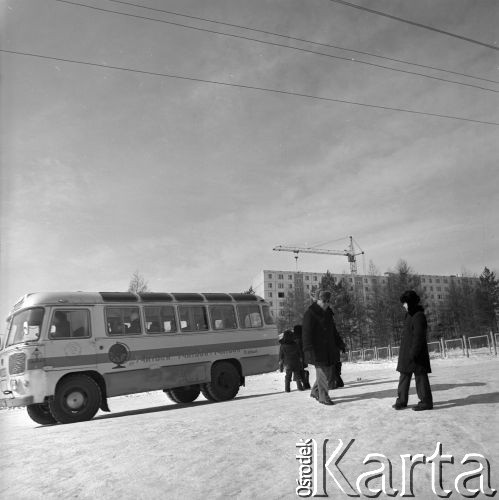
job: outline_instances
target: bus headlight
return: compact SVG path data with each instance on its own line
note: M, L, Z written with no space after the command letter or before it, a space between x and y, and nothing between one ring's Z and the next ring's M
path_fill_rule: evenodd
M18 385L18 381L15 379L11 379L10 383L10 387L12 391L17 391Z

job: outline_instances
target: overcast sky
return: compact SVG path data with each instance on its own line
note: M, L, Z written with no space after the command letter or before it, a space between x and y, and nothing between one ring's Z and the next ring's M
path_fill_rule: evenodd
M499 65L498 50L327 0L129 0L150 10L107 0L74 0L86 5L134 15L126 16L53 0L0 0L2 25L1 49L76 61L72 62L1 52L1 305L4 316L20 294L41 290L126 291L132 273L138 269L154 291L243 291L261 269L295 270L294 254L271 251L275 245L317 245L343 251L351 234L365 252L366 269L371 260L382 274L404 258L417 273L430 274L482 273L484 266L499 271L499 223L498 178L499 126L297 96L292 93L499 124ZM492 45L499 44L499 8L496 0L351 0L366 7ZM447 70L432 69L161 12L151 8L238 25ZM303 271L349 271L346 257L301 255L297 266ZM314 51L404 70L399 72L308 52ZM141 16L239 36L227 36L132 16ZM279 93L246 88L255 87L289 92ZM406 73L410 71L437 77L432 79ZM227 86L198 80L235 84ZM299 51L278 44L307 49Z

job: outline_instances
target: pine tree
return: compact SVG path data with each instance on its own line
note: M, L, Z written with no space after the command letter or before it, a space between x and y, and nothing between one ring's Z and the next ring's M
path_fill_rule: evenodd
M322 278L320 285L321 289L331 291L333 298L333 309L335 316L335 322L338 329L346 344L350 350L362 345L362 332L359 321L356 314L355 300L354 295L349 293L346 284L343 280L336 281L334 276L328 270Z
M412 268L408 264L405 260L400 259L394 271L388 271L386 295L386 311L391 333L390 343L395 344L399 344L403 327L403 323L405 315L400 302L400 297L405 290L414 290L424 300L424 293L420 285L420 277L416 275Z
M499 305L499 283L496 278L495 273L490 271L486 266L479 278L479 284L475 292L477 316L477 319L481 333L486 333L497 328L497 324L495 310Z

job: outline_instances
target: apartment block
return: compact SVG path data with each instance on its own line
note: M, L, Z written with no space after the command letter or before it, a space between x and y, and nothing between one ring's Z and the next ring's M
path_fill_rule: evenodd
M261 270L253 280L252 286L255 293L268 301L275 318L279 318L284 307L284 302L289 293L303 292L305 298L313 290L319 286L322 278L326 274L317 272L273 270ZM476 282L478 278L454 276L426 275L419 275L422 289L425 293L425 301L424 306L430 310L436 311L439 304L443 303L449 292L449 287L453 281L459 284ZM338 283L342 279L350 291L361 295L366 302L372 298L373 290L376 286L385 287L390 273L386 273L382 276L339 274L330 273Z

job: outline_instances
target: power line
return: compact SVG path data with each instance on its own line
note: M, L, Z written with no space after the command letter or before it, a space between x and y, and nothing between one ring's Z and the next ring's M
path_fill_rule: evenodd
M144 9L192 19L246 30L279 37L287 39L311 44L360 54L378 58L394 62L401 63L422 68L434 70L465 77L493 83L499 83L499 81L476 76L447 69L433 66L416 63L410 61L394 58L359 50L344 47L331 44L323 43L302 38L294 37L273 32L255 28L251 28L243 25L234 24L206 18L184 14L178 12L155 8L150 7L121 0L107 0L110 2L137 7Z
M468 118L420 111L372 104L333 98L324 97L290 91L240 84L231 83L178 75L140 70L124 67L107 65L77 60L61 58L39 54L30 53L10 50L0 49L0 52L39 58L102 68L170 78L174 79L211 84L221 86L239 88L307 98L323 101L340 103L389 111L401 112L406 113L469 122L487 125L499 126L499 123Z
M329 0L329 1L351 7L385 17L415 26L450 36L458 39L489 48L496 50L499 50L499 47L489 44L473 39L449 32L427 25L402 18L383 12L378 11L361 6L348 2L344 0Z
M274 42L264 41L241 35L230 34L226 33L199 27L195 27L170 21L153 18L96 7L67 0L54 0L58 2L86 8L93 10L146 20L158 22L183 28L225 36L284 48L341 60L349 62L357 63L388 70L401 73L419 76L435 80L464 86L495 93L499 93L499 90L491 89L468 83L461 82L401 69L393 68L374 63L351 58L344 57L292 46L281 44Z

